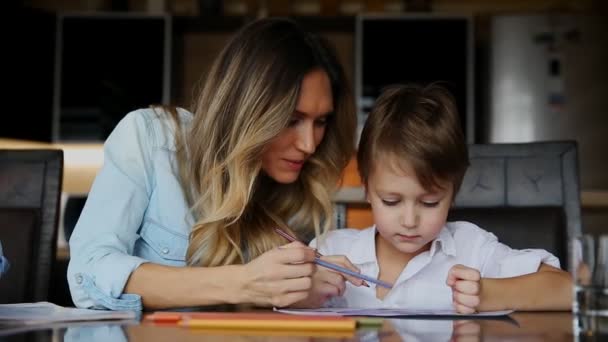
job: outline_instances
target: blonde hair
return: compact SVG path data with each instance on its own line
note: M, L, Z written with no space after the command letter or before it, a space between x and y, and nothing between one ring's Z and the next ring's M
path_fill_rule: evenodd
M374 167L374 162L381 156L394 157L398 165L400 160L407 160L413 167L416 177L425 189L441 188L440 181L450 181L453 187L453 196L456 196L469 164L468 150L459 118L454 98L447 89L436 83L427 86L411 85L398 85L387 87L376 101L362 131L357 157L359 174L366 185Z
M316 236L329 229L333 212L331 196L339 182L342 171L354 152L354 134L356 122L351 96L343 72L334 53L322 38L305 31L289 19L260 19L242 28L220 53L211 68L197 102L191 126L182 134L175 134L179 175L183 189L197 221L192 228L186 261L191 265L214 266L246 262L273 248L287 242L273 231L276 226L295 231L314 228ZM324 70L330 78L335 112L329 118L324 138L302 169L298 180L291 184L280 184L261 173L261 157L265 146L286 127L295 110L302 80L306 74L315 69ZM171 109L172 116L180 127L177 112Z

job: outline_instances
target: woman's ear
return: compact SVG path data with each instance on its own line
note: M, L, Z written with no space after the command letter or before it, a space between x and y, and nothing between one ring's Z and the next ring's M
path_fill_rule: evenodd
M371 203L370 198L370 197L367 186L366 185L364 189L365 193L365 199L367 203Z

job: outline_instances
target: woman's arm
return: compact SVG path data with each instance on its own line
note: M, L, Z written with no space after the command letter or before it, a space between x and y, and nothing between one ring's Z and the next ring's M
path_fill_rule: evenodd
M149 204L150 195L153 190L153 171L151 154L154 133L150 126L150 111L140 110L126 115L116 127L104 144L104 163L96 177L69 242L70 254L67 276L73 301L76 307L118 310L141 310L141 300L136 296L123 296L124 286L131 273L147 260L135 255L134 250L139 228Z
M256 259L245 265L232 265L217 267L174 267L148 263L144 263L131 273L124 292L141 296L145 309L152 309L223 304L252 303L258 305L283 307L306 298L311 287L311 276L315 270L314 264L310 263L315 259L314 250L297 243L292 243L285 248L275 249L265 253Z
M482 278L480 286L480 304L478 308L479 311L488 311L509 309L522 310L570 310L572 305L572 288L573 284L570 274L562 270L542 263L537 272L520 276L508 278Z
M236 302L235 296L238 292L234 289L236 283L234 279L239 273L239 266L228 266L211 268L193 267L175 267L149 263L144 263L131 273L125 288L125 293L137 294L141 296L145 309L158 309L174 307L200 306L231 303L231 299Z

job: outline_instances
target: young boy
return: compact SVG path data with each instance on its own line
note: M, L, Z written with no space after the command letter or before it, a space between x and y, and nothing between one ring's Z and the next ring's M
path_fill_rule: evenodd
M366 188L367 201L371 204L375 225L365 230L343 229L330 232L318 247L320 252L327 255L345 255L362 273L395 285L390 290L370 284L370 288L347 285L342 297L336 297L329 302L330 306L353 307L397 307L415 309L455 310L460 313L508 309L523 310L568 310L571 305L571 279L568 273L560 269L559 260L548 252L537 249L515 250L499 242L494 235L469 222L446 222L447 215L469 164L468 152L453 99L445 89L435 84L426 87L398 86L386 90L378 99L366 123L361 136L358 153L359 172ZM316 246L316 240L310 244Z

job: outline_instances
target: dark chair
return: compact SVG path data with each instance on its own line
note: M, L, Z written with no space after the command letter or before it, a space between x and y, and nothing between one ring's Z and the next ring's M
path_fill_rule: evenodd
M581 234L580 189L579 183L577 145L575 141L561 141L509 144L484 144L468 146L471 163L448 219L452 220L465 220L473 222L496 235L501 241L514 248L540 248L548 250L559 258L563 268L567 267L568 254L567 244L568 238Z
M516 249L533 248L540 248L548 250L559 258L563 269L567 267L568 254L567 249L567 238L582 234L577 146L575 141L558 141L510 144L481 144L468 146L471 165L466 174L464 180L448 218L449 221L460 220L470 221L495 234L502 242ZM344 188L339 191L335 199L336 204L335 223L337 228L345 227L347 206L354 207L369 206L365 203L363 188Z
M63 150L0 150L0 235L5 255L11 263L11 270L0 279L0 303L47 301L52 269L55 258L58 221L63 169Z

